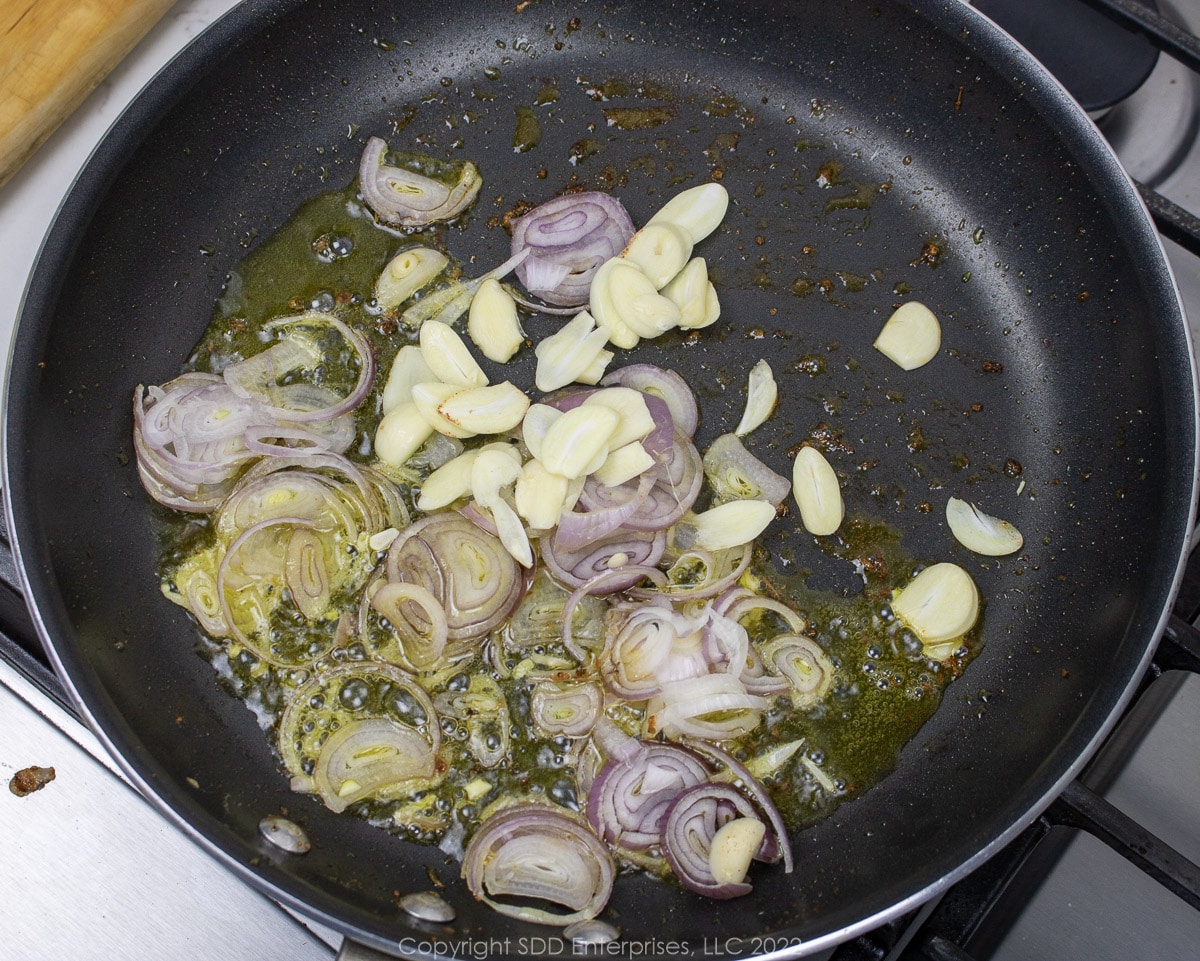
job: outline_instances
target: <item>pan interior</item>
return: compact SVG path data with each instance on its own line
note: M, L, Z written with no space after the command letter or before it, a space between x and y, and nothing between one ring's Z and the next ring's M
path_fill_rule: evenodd
M475 905L458 885L456 864L291 794L253 715L222 690L196 648L195 627L156 590L161 517L139 488L130 442L133 387L174 377L207 324L226 276L306 199L351 183L365 136L479 165L486 183L473 213L444 237L455 257L482 270L505 258L509 238L497 221L521 199L536 203L575 185L615 192L640 224L674 191L719 176L734 200L722 228L700 248L721 290L722 319L697 339L668 336L621 359L681 369L702 399L704 442L737 422L749 366L767 357L781 386L781 406L752 449L779 471L790 474L788 450L826 424L841 438L835 459L851 513L887 525L914 559L967 565L986 599L985 646L883 782L795 840L798 871L763 874L754 895L719 907L646 880L622 879L609 911L628 940L711 944L730 954L766 952L765 935L813 946L939 883L1030 814L1084 753L1138 672L1169 600L1192 500L1195 414L1186 331L1159 248L1115 164L1061 96L967 11L849 3L659 4L526 3L487 10L465 1L421 6L350 2L249 3L184 55L139 101L90 163L47 241L21 317L8 394L6 470L15 539L52 653L96 724L143 784L233 864L335 926L383 948L420 931L395 907L394 893L445 881L458 912L451 937L546 935ZM903 373L870 346L894 304L920 299L942 318L944 350L929 367ZM1020 555L982 561L954 545L941 516L951 493L1015 521L1026 536ZM285 808L306 824L316 849L300 860L270 854L256 838L259 818ZM863 583L848 565L792 534L783 544L824 590L854 593ZM514 152L517 108L533 109L542 133L536 147ZM554 329L544 317L526 326L535 338Z

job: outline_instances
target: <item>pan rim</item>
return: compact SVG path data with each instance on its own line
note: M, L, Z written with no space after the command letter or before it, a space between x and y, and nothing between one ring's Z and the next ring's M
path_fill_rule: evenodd
M300 912L351 936L338 917L314 911L314 906L277 882L264 878L261 867L252 869L183 816L162 794L163 786L152 782L121 748L90 704L102 692L72 671L51 639L54 626L33 601L35 584L27 564L38 557L38 538L27 519L16 518L11 497L5 497L5 509L22 583L39 636L77 709L133 783L169 818L206 850L251 883ZM222 49L250 23L259 29L298 5L297 0L248 0L203 32L148 85L105 137L68 192L42 246L22 302L21 317L38 278L46 273L43 257L70 261L73 251L48 249L51 238L72 231L71 217L78 219L85 211L68 209L79 191L95 190L104 177L103 160L124 149L137 133L145 116L169 109L161 78L194 82L209 55ZM1137 226L1157 252L1181 320L1185 317L1182 301L1161 240L1132 181L1085 112L1028 52L975 10L957 0L946 3L915 3L920 13L946 32L965 21L990 24L970 50L991 61L1001 56L1040 81L1039 97L1072 121L1071 133L1099 151L1105 177L1124 183L1124 195L1111 201L1139 211ZM1140 664L1103 725L1090 738L1086 748L1019 820L952 872L897 903L850 926L804 943L803 953L828 948L871 929L940 894L1000 850L1041 813L1086 764L1130 700L1170 616L1170 606L1178 591L1187 554L1188 536L1179 540L1174 574L1152 638L1147 641ZM1188 507L1189 524L1196 515L1200 458L1195 440L1200 431L1200 412L1193 341L1185 321L1180 331L1190 375L1192 470ZM11 492L15 472L7 442L3 462L3 486ZM22 341L20 320L9 356L10 375ZM4 440L12 441L9 413L10 395L5 393ZM986 56L982 46L990 44L991 56ZM779 957L797 956L797 952L784 952Z

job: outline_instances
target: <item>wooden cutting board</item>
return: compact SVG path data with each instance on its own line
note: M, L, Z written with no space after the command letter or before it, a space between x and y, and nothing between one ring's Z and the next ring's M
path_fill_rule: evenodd
M165 13L175 0L0 0L0 185L8 179Z

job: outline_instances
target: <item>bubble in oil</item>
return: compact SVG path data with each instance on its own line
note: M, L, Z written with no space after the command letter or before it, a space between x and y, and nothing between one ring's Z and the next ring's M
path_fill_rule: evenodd
M344 708L351 710L359 710L365 706L369 693L369 688L366 682L360 679L351 679L344 684L339 694L339 699Z

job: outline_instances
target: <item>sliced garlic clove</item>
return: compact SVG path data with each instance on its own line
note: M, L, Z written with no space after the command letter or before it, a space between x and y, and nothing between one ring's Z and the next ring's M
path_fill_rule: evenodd
M778 398L778 389L770 365L764 360L759 360L751 370L748 379L748 392L746 406L740 421L734 432L737 436L744 436L766 421L775 408Z
M902 305L887 320L873 346L903 369L910 370L920 367L932 360L940 348L941 330L937 318L929 308L918 302L912 301Z
M685 190L673 197L649 219L648 224L671 223L684 229L692 239L693 243L697 243L712 232L720 224L728 208L729 198L727 190L719 183L711 182Z
M598 468L592 472L592 476L607 487L616 487L641 475L654 466L655 461L640 443L635 441L613 449Z
M766 832L766 824L759 819L742 817L730 820L721 826L713 836L708 857L709 868L717 884L737 884L744 881L752 861L761 845Z
M424 360L440 381L463 388L478 388L488 385L488 378L471 354L465 343L455 330L445 323L430 320L421 326L419 337Z
M419 383L432 382L438 379L425 362L420 347L413 345L406 345L398 351L391 366L381 400L382 410L385 414L401 403L411 401L412 387Z
M607 331L596 328L595 321L589 311L583 310L554 334L541 340L535 348L537 359L535 382L538 389L545 393L577 381L588 382L582 379L602 353L611 361L613 354L603 349L609 340ZM602 364L600 377L608 361ZM598 377L590 383L599 381Z
M775 508L769 502L758 500L740 500L729 502L692 516L689 521L695 533L692 546L711 551L722 550L743 545L757 538L776 516Z
M615 357L613 352L606 350L601 350L583 372L577 375L575 380L581 384L592 385L598 384L605 374L608 366Z
M397 307L437 277L448 264L448 258L441 252L431 248L413 247L398 253L384 268L376 282L374 294L376 302L386 308Z
M948 526L956 539L971 551L988 556L1003 556L1020 550L1023 545L1023 537L1020 531L1010 523L982 512L973 504L951 496L946 505L946 518Z
M807 446L800 449L793 464L793 494L799 507L804 528L815 536L826 536L832 534L838 529L844 517L844 504L836 473L823 455L815 448Z
M631 349L636 346L640 338L623 320L615 303L612 279L613 272L623 265L627 269L636 271L636 268L614 257L604 262L596 271L589 290L589 308L598 328L606 331L608 339L613 345L625 349Z
M586 404L565 412L550 425L541 443L538 457L550 471L570 479L580 477L599 466L608 453L610 438L620 425L620 415L606 406Z
M470 479L471 490L475 500L482 506L491 509L501 498L501 491L516 482L522 471L521 454L512 445L500 443L488 445L480 451L472 463Z
M444 417L440 411L440 405L454 395L462 390L460 387L438 381L415 384L411 391L412 401L433 430L451 437L463 439L472 436L474 432L466 429Z
M661 289L682 270L691 255L693 244L690 234L680 226L666 222L648 224L635 233L620 256L638 267L657 289Z
M429 474L422 485L417 500L417 507L421 510L427 512L438 510L472 493L471 484L471 472L474 461L479 453L479 449L467 451L453 458Z
M952 563L942 562L925 568L905 587L893 595L891 609L920 639L926 645L937 645L959 638L974 626L979 612L979 593L973 581L964 569Z
M375 454L383 462L396 467L403 465L425 442L434 430L412 401L397 405L382 418L376 430L374 445Z
M525 568L532 568L534 559L529 539L520 518L511 506L503 498L498 498L489 508L496 526L498 538L509 553Z
M582 406L598 405L607 407L615 411L620 418L618 427L608 441L609 446L614 449L645 438L655 429L656 425L647 405L644 394L640 391L625 387L606 387L591 394L587 397Z
M473 342L485 357L498 363L505 363L515 354L524 341L524 334L520 326L516 303L496 278L488 278L483 282L473 298L468 313L467 331Z
M495 385L465 389L453 394L441 402L437 408L439 414L453 424L474 434L496 434L511 430L521 423L530 405L529 398L517 387L508 380Z
M522 423L522 438L528 451L533 458L540 458L544 439L547 432L552 424L562 416L564 412L545 404L532 404L526 413Z
M631 271L620 272L615 281L622 285L615 290L614 299L621 318L628 328L642 338L652 339L677 326L680 319L680 310L670 299L660 295L648 278L631 265ZM635 271L642 279L635 280Z
M566 505L569 481L564 477L550 472L540 460L532 459L525 463L515 485L514 492L514 503L517 511L532 529L549 530L557 525Z
M696 329L709 326L720 317L720 306L715 289L708 278L706 263L703 257L695 257L659 292L676 304L680 311L679 327L686 329Z

